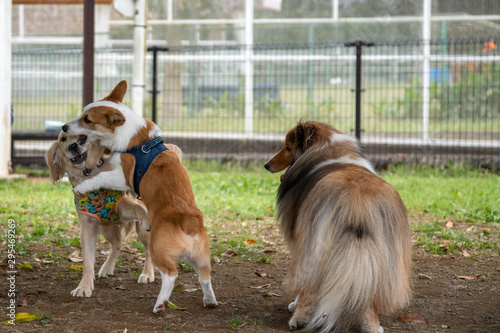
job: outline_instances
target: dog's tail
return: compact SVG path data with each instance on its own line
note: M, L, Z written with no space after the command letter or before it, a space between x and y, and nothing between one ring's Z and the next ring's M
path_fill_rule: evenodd
M397 192L386 183L379 190L383 195L374 193L367 195L358 189L330 191L328 195L321 195L322 200L313 200L307 210L302 210L303 215L297 219L297 238L293 246L290 284L293 291L310 291L311 295L315 295L316 310L307 328L311 330L331 331L338 332L347 330L354 324L362 322L368 312L372 310L383 313L391 313L407 303L410 297L409 278L411 274L411 242L409 238L409 228L405 208Z

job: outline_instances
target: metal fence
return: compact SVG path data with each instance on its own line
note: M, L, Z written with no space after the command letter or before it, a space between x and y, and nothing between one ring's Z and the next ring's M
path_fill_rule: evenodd
M261 160L270 157L280 146L286 132L300 120L315 120L329 123L341 131L359 136L368 157L380 167L390 163L424 163L429 164L462 163L498 169L500 162L500 54L495 43L499 38L390 42L378 42L371 46L343 43L333 44L269 45L214 47L203 46L152 48L147 56L148 97L145 102L145 116L155 121L162 129L166 140L180 145L188 158L204 158L224 160ZM81 109L82 50L13 50L13 80L14 138L22 138L26 130L44 131L53 127L51 121L66 121L77 116ZM131 78L133 57L132 50L97 50L95 64L95 99L106 96L118 81ZM15 142L14 156L34 156L48 145L32 141ZM37 159L27 159L18 163L29 163Z

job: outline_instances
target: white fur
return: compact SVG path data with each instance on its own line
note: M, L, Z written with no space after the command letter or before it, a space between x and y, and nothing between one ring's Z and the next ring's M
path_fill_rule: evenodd
M87 193L93 191L103 188L118 190L123 191L133 191L130 187L126 185L126 180L121 166L120 155L119 153L115 153L110 157L109 162L114 166L113 170L109 171L105 171L100 173L94 177L87 180L78 185L73 189L74 193L79 194Z
M98 131L86 129L79 125L79 117L66 124L69 126L67 133L70 135L80 135L84 134L88 136L90 140L99 139L101 145L117 152L123 152L127 150L128 143L132 137L142 129L146 127L146 123L145 119L136 113L126 105L122 103L117 103L110 101L99 101L87 105L83 110L83 112L95 107L104 106L116 109L125 117L125 122L122 126L116 127L114 133L105 133ZM149 137L152 138L161 130L156 124Z
M153 310L154 314L164 310L165 308L165 304L169 299L173 290L175 282L177 275L173 276L169 276L169 275L164 273L160 270L159 269L162 279L162 286L155 305Z
M330 140L331 143L340 142L344 141L358 143L357 139L351 136L347 135L343 133L338 133L334 132L331 137Z
M297 295L296 300L295 298L294 302L290 303L288 306L288 310L291 312L295 312L296 309L299 301L299 295Z
M203 294L203 303L205 307L214 305L218 305L214 292L211 285L211 279L206 280L202 280L200 276L199 281L199 282L201 286Z
M348 157L345 156L337 159L331 159L320 163L313 168L308 175L310 175L314 173L320 169L321 168L325 166L337 163L354 164L361 166L367 169L372 173L376 175L376 173L369 161L363 158L359 159L352 159Z

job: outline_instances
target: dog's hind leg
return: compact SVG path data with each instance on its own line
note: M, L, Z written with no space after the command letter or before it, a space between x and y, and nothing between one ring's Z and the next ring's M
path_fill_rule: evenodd
M94 275L95 255L97 238L99 233L99 225L97 220L85 214L78 214L80 225L80 241L82 249L83 263L83 276L77 288L71 291L71 295L77 297L90 297L94 288Z
M139 239L143 244L145 248L145 262L143 270L138 279L138 283L148 283L154 281L154 267L152 263L150 251L149 247L150 239L150 232L144 230L139 222L136 222L136 230Z
M288 324L289 324L290 329L296 329L305 327L310 321L313 315L314 315L316 294L313 292L307 291L309 292L302 292L297 296L295 304L294 314L290 320Z
M377 310L375 306L372 306L367 309L362 318L360 327L362 333L383 333L384 331L383 327L382 326L381 327L379 322Z
M110 253L99 271L98 276L104 278L108 276L112 276L114 272L114 268L121 248L121 231L118 225L114 225L110 226L102 226L102 233L104 237L110 244Z
M190 257L187 261L194 269L198 275L203 294L203 301L204 307L211 308L215 308L218 304L211 283L211 274L210 251L208 237L204 231L199 234L199 243L195 244L194 250Z
M178 275L178 271L176 267L176 262L169 260L164 260L161 267L157 267L160 272L162 280L160 293L158 295L156 303L152 312L156 313L165 310L165 303L168 302L175 284L175 281Z

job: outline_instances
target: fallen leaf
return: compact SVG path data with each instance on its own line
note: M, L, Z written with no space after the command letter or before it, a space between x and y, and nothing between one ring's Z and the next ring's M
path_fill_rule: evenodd
M239 255L235 252L231 250L228 250L220 255L224 256L235 257Z
M50 260L41 259L34 257L34 260L37 262L39 262L43 264L49 264L55 262Z
M483 275L481 274L474 274L476 275L460 276L456 276L457 278L467 280L471 280L479 278L479 277Z
M262 295L265 297L271 297L273 296L278 297L282 297L282 295L272 292L269 291L264 294Z
M448 228L452 228L453 226L453 222L452 221L448 221L446 224L447 229Z
M7 270L8 268L8 264L6 263L0 263L0 268L3 269Z
M247 239L245 243L250 244L254 244L258 242L253 239Z
M428 324L428 320L424 317L421 315L414 313L406 313L401 315L396 319L403 322L410 322L418 324L423 324L427 325Z
M19 270L24 269L28 269L32 270L34 268L29 264L25 263L23 264L22 264L17 267Z
M255 272L256 275L260 277L266 277L267 275L267 273L263 272Z
M169 301L168 302L168 307L174 310L185 310L188 308L182 308L176 305Z
M463 250L462 253L463 256L466 257L470 257L470 254L465 250Z
M36 315L27 313L17 313L15 316L14 323L21 322L27 322L39 319ZM1 323L4 324L10 324L10 322L9 321L5 321Z
M281 242L279 241L275 242L269 241L264 238L262 238L262 241L267 244L274 245L281 244Z
M271 286L270 284L264 284L266 285L256 286L254 287L250 286L250 288L257 289L267 288Z
M69 270L78 271L83 270L83 265L72 265L74 266L70 266L69 269Z
M28 301L26 297L24 297L20 305L21 306L26 306L28 305Z
M266 250L262 252L265 254L275 254L276 252L276 250Z
M127 252L131 253L135 253L140 252L139 249L128 247L130 246L124 246L124 250Z
M214 263L216 264L218 264L222 261L216 256L214 256Z
M77 248L74 252L69 255L69 257L70 261L75 262L83 262L83 258L81 256L80 250L78 249Z

